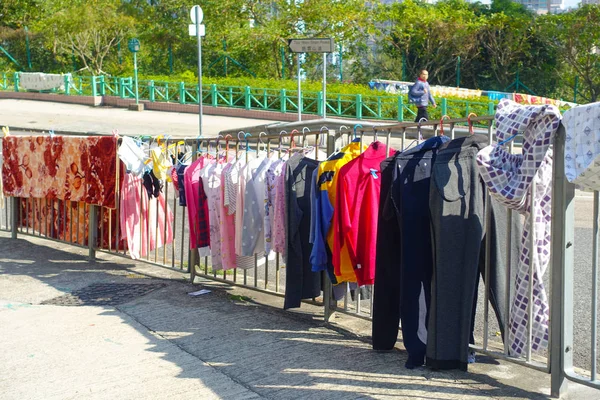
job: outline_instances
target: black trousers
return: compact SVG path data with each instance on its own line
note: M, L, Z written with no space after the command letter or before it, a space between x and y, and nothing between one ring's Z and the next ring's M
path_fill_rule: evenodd
M419 122L421 119L422 118L426 118L424 119L429 120L429 117L427 107L417 107L417 114L415 120L415 122Z

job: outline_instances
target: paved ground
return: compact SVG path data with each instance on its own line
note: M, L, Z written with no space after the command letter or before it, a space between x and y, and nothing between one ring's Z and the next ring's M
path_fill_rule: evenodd
M425 368L410 371L402 368L407 356L402 350L383 353L373 352L364 336L366 323L339 315L334 326L325 326L318 316L310 316L311 306L303 305L301 312L286 312L279 310L281 299L216 284L189 285L180 273L103 254L97 262L87 262L81 249L35 238L10 239L6 233L0 233L0 389L2 399L112 399L215 398L238 399L264 398L275 399L353 399L384 398L437 399L546 399L549 392L549 375L483 357L468 372L433 372ZM122 304L101 306L87 305L73 307L41 304L52 299L99 283L122 284L164 284L161 288ZM576 386L568 398L600 398L600 393ZM193 297L186 294L202 287L212 289L208 295Z
M120 134L137 136L142 135L158 135L163 134L175 137L182 137L193 138L198 136L199 123L197 114L179 113L172 113L146 110L142 112L130 111L124 108L98 107L37 101L4 99L0 99L0 126L9 126L39 129L53 129L59 131L90 132L110 134L113 129L118 129ZM276 123L274 121L204 115L203 120L203 136L216 136L221 130L251 126L266 123Z

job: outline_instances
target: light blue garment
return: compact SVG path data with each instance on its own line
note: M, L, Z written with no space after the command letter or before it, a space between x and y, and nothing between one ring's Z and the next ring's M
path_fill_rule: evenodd
M409 96L412 102L418 106L416 107L426 107L430 104L435 105L435 101L431 93L430 86L428 82L417 79L415 83L411 88L409 92Z

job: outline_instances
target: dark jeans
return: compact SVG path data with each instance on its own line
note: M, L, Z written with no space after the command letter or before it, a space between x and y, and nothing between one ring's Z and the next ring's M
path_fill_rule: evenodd
M427 365L435 369L467 369L469 342L472 334L479 274L483 274L485 262L485 235L491 235L490 270L490 301L498 319L500 330L504 333L505 298L506 266L505 246L506 240L506 208L496 203L486 204L486 191L478 172L475 158L478 151L487 145L487 137L475 135L453 140L438 152L433 168L430 190L430 204L433 252L434 256L431 292L431 305L429 311L427 353ZM511 221L513 228L513 238L520 234L520 222L516 213ZM491 207L491 225L486 227L486 207ZM513 255L517 255L519 239L513 239ZM517 265L515 257L511 265Z
M429 120L429 116L428 114L427 107L417 107L417 114L415 120L415 122L419 122L421 119L422 118L426 118L424 119Z

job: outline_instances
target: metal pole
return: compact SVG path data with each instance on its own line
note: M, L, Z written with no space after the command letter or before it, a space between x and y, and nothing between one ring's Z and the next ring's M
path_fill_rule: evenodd
M19 222L19 198L15 197L12 197L11 200L11 238L13 239L17 239L18 226Z
M340 82L343 82L343 68L342 64L343 60L343 47L340 43L339 48L339 64Z
M282 79L285 79L285 50L282 46L280 49L281 59L282 68L281 71L281 75Z
M98 209L98 205L90 205L89 208L88 238L88 257L90 261L95 260L96 251L95 246L96 246L98 215L97 213Z
M323 96L323 109L322 114L324 120L326 117L326 112L327 107L326 98L326 89L327 69L327 53L323 53L323 90L322 88Z
M554 151L553 172L554 178L552 190L552 253L552 284L550 313L551 335L550 339L551 375L551 396L559 397L566 392L567 384L565 371L572 371L573 319L573 255L574 231L573 227L574 219L574 190L573 185L567 182L564 170L565 130L561 123L554 140Z
M300 73L301 75L300 57L300 53L298 53L297 60L297 97L298 117L298 121L302 121L302 104L301 85L301 80Z
M133 53L134 59L134 69L135 87L135 91L136 105L139 104L139 99L138 82L138 78L137 59L137 52L135 52Z
M202 99L202 68L201 47L200 22L199 7L195 7L195 20L197 40L198 56L198 93L199 115L199 137L202 137L202 116L203 112Z
M598 256L599 234L599 223L598 218L600 206L600 199L598 191L594 191L594 201L593 240L592 272L592 304L591 311L592 315L591 322L591 370L591 380L595 382L597 375L596 365L597 361L597 317L598 313L597 309L598 297Z

